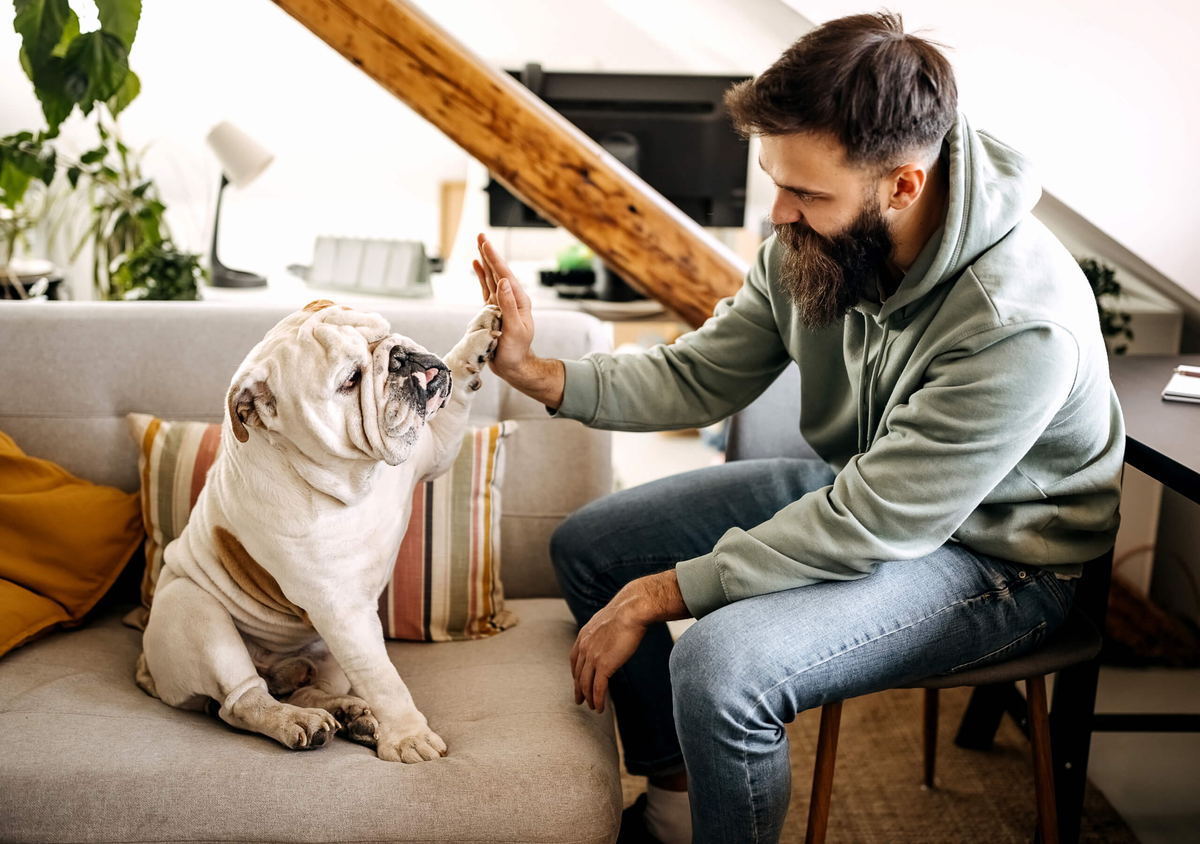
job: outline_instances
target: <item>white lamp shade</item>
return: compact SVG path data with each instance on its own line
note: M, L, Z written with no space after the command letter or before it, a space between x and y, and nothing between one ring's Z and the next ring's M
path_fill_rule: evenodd
M249 184L273 161L274 155L256 141L228 121L222 121L212 128L207 137L207 143L216 155L229 182L238 187L243 187Z

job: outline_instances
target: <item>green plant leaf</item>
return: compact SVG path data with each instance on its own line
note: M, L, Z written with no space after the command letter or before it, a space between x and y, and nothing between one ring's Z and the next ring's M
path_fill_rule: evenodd
M80 162L85 165L89 165L99 163L107 156L109 151L107 147L103 145L95 149L90 150L82 154L80 158Z
M23 197L31 179L30 175L14 163L10 155L5 155L0 165L0 203L13 210Z
M128 52L132 47L135 39L140 17L142 4L141 0L96 0L102 30L115 36L122 41Z
M35 174L45 185L49 186L53 180L56 172L56 165L57 151L52 147L48 145L42 147L37 157L37 161L39 168L39 172Z
M107 102L108 109L115 119L140 93L140 79L132 70L127 73L121 86L118 90Z
M27 131L4 137L2 149L5 165L23 173L30 178L36 178L48 185L53 179L55 174L56 152L52 147L34 141ZM10 175L9 184L14 190L18 187L15 177Z
M79 36L72 41L65 59L71 69L82 72L86 79L86 89L78 100L83 113L88 115L96 101L106 101L117 92L129 71L128 64L128 51L120 39L105 31L93 31ZM68 94L73 96L75 92L68 87Z
M52 56L40 64L31 65L35 93L39 100L48 125L45 137L52 138L57 136L60 124L69 116L78 100L71 92L77 89L81 94L86 88L86 78L83 78L81 86L73 77L80 75L69 70L65 59Z
M22 68L30 82L33 82L33 69L28 56L23 46L19 51L19 61Z
M67 177L72 189L76 188L79 179L82 173L81 167L73 166L67 170Z
M14 30L21 35L23 46L35 68L37 64L49 57L60 41L71 12L67 0L14 0L15 14L13 24Z
M51 52L51 56L64 57L70 44L80 33L80 25L78 17L73 10L69 10L69 15L65 23L60 40Z

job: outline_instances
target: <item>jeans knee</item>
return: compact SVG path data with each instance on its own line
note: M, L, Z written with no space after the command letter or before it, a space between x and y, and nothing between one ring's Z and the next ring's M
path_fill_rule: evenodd
M726 728L781 730L783 723L792 719L796 711L792 705L791 686L778 683L778 669L769 649L764 650L761 642L751 642L740 636L729 621L720 617L706 617L689 628L675 644L670 657L670 671L675 717L682 736L688 725L704 725L721 733Z
M561 582L565 571L574 563L579 560L582 547L581 539L575 513L562 521L552 532L549 551L553 567Z
M745 678L739 677L735 666L730 664L728 643L720 641L707 624L698 622L685 631L673 647L669 662L673 699L678 723L697 723L700 718L707 720L716 713L728 710L744 692Z
M549 550L552 564L561 590L574 610L577 601L589 601L593 599L589 587L593 581L597 564L594 549L592 520L585 507L568 516L552 533Z

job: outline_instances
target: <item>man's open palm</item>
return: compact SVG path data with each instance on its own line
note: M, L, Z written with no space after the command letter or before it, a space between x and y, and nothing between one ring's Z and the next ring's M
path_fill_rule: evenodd
M479 280L484 301L500 305L503 319L503 333L490 365L496 374L507 380L512 376L517 376L532 357L531 344L535 333L530 299L497 251L484 235L480 234L477 240L480 258L473 261L473 267Z

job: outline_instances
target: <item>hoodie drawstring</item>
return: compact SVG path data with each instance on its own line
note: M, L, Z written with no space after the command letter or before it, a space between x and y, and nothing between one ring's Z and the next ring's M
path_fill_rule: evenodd
M858 420L858 446L857 450L860 454L865 452L864 435L869 421L865 418L865 412L867 401L864 391L867 379L867 368L869 353L869 316L865 312L862 315L864 322L863 330L864 332L861 363L858 384L859 389Z
M872 365L869 379L866 378L867 359L869 352L869 317L864 313L864 340L862 366L860 372L859 437L858 453L865 453L873 438L875 430L875 396L881 371L885 361L890 333L890 317L884 321L882 338L879 351ZM865 379L865 401L863 395Z

